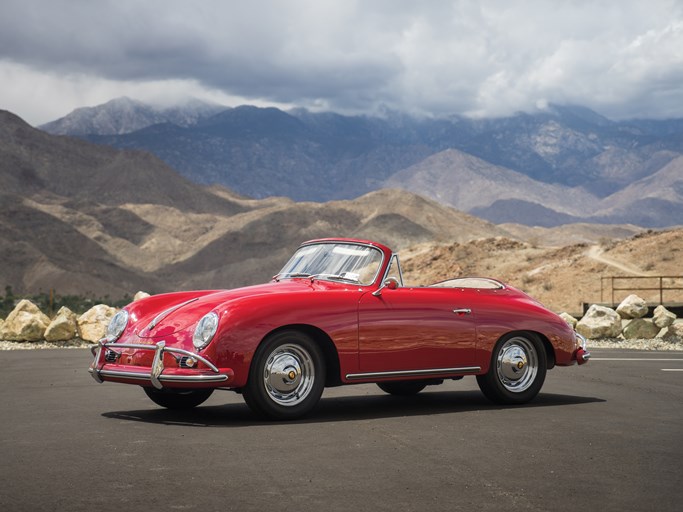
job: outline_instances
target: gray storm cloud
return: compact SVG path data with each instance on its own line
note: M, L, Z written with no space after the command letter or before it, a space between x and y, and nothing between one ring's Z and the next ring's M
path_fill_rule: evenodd
M0 6L0 68L12 66L14 80L21 80L20 70L30 70L33 81L44 74L52 80L79 78L82 89L89 79L130 84L186 80L200 88L218 90L235 97L306 106L316 105L338 111L371 111L381 105L403 110L431 114L505 115L548 102L582 104L614 118L683 116L683 3L675 1L552 2L544 1L432 1L259 1L243 2L117 1L113 2L4 0Z

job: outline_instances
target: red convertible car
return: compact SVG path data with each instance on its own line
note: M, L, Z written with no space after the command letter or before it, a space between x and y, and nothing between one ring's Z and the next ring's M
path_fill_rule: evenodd
M590 357L583 340L565 321L519 290L489 278L455 278L424 287L405 287L398 256L385 246L370 241L347 239L321 239L303 243L278 275L266 284L230 290L196 291L155 295L132 303L118 312L109 324L106 337L93 348L94 360L89 370L95 380L140 385L152 401L167 408L191 408L204 402L216 388L239 391L253 412L270 419L293 419L309 413L320 399L324 386L375 382L384 392L408 396L445 380L474 375L483 393L495 403L516 404L532 400L539 392L549 368L585 363Z

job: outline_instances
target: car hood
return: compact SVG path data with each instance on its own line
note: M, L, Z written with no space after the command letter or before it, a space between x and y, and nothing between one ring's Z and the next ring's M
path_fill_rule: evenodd
M298 293L309 292L324 289L345 287L341 284L319 281L312 282L307 279L292 279L283 281L228 290L217 290L182 292L155 295L135 302L126 307L129 313L135 334L142 338L153 338L167 336L184 329L192 327L205 315L211 311L219 309L223 305L242 298L269 294Z

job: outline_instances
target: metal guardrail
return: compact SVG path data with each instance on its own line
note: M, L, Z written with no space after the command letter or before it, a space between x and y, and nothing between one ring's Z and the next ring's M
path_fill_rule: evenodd
M664 304L665 292L678 291L683 295L683 276L603 276L601 279L601 302L605 304L607 294L611 299L611 303L616 305L615 296L615 292L637 292L641 291L658 292L659 298L659 304ZM682 300L679 295L678 300ZM632 281L636 281L635 285Z

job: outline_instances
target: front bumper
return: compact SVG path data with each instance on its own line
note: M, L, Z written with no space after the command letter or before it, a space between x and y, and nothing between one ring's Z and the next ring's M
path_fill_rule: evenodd
M88 370L95 380L99 383L109 380L117 382L132 383L143 385L150 384L157 389L168 387L216 387L223 383L229 383L234 377L234 371L229 368L219 368L205 358L193 352L178 348L166 347L164 340L152 345L109 342L105 337L94 346L91 350L95 359ZM155 352L151 367L145 367L117 364L107 364L105 357L106 351L120 356L119 350L131 349ZM206 369L192 368L176 368L164 367L164 353L192 358L206 366Z

